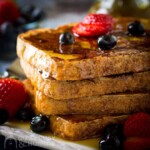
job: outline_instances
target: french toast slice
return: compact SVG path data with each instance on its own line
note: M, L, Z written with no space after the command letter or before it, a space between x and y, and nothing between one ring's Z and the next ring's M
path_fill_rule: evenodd
M21 65L26 75L30 80L31 81L33 86L35 87L45 95L54 99L58 99L60 100L76 98L98 95L102 95L114 93L122 93L126 91L136 91L145 90L145 91L150 89L150 71L143 72L137 73L120 75L116 76L104 77L100 77L88 80L89 79L84 80L74 81L58 81L52 78L48 79L44 79L40 73L39 74L38 69L35 68L28 63L23 60L21 60Z
M129 115L111 116L108 115L104 116L98 116L80 115L70 115L66 116L50 116L51 130L53 134L60 137L64 139L76 141L80 140L93 138L96 137L100 137L104 128L109 124L120 123L120 124L125 122L124 121L128 118Z
M130 36L126 34L127 28L128 23L137 19L137 18L119 18L115 20L114 30L112 30L112 34L116 35L118 42L115 48L112 50L105 51L98 49L97 42L97 38L91 38L75 37L75 43L71 45L59 46L59 36L61 32L67 31L71 31L71 29L74 24L70 24L60 27L56 29L38 29L26 32L18 36L17 45L17 53L19 57L38 69L45 78L49 78L51 77L57 80L78 80L94 78L102 76L106 76L110 75L127 73L132 72L136 72L145 71L150 69L150 32L149 28L150 20L140 20L144 25L146 29L147 34L145 36L137 37Z
M33 94L33 87L31 86L31 82L28 80L24 81L24 82L27 88L27 89L32 88L32 90L30 90L30 95L35 95L34 96L34 101L31 103L34 103L34 107L40 112L43 114L48 115L62 115L75 114L79 114L84 115L82 114L95 115L116 115L133 113L141 111L150 111L150 94L148 93L135 93L129 94L129 93L109 95L100 96L86 97L76 99L64 100L57 100L50 98L46 96L41 92L36 90L34 91L35 93Z
M78 140L88 139L90 138L99 137L102 131L108 124L113 123L122 123L126 120L129 115L130 114L125 115L111 116L95 115L63 115L58 116L52 115L49 116L50 120L50 129L53 134L60 137L64 139L77 141ZM38 111L36 107L35 106L34 93L33 88L29 80L27 79L23 81L23 82L29 95L30 95L30 107L38 114L43 112Z
M150 112L150 94L148 93L129 93L117 94L111 95L113 94L108 95L98 96L85 97L74 99L60 100L56 100L48 97L43 94L39 91L35 91L35 106L40 113L47 115L61 115L76 114L83 115L81 114L92 115L116 115L134 113L141 111L145 111Z

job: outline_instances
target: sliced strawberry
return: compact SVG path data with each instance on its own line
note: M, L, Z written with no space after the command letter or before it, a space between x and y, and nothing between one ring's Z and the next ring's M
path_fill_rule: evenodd
M150 137L150 115L145 113L136 113L138 114L131 115L125 123L124 128L124 135L127 137Z
M128 138L124 143L124 150L149 150L150 148L150 138Z
M7 21L10 22L12 22L16 20L20 15L19 10L17 6L13 1L7 0L0 0L0 24L1 24Z
M74 26L72 30L75 35L88 37L99 36L103 35L110 31L112 28L113 24L113 20L111 16L102 14L90 14L84 18L83 22L80 23L75 26Z
M86 24L90 24L103 25L108 25L112 26L114 22L112 17L108 15L104 14L91 14L87 15L83 20L82 23Z
M9 78L4 78L6 79L0 79L0 109L4 109L8 112L10 117L14 115L25 103L26 102L27 94L23 84L21 81Z
M91 37L98 36L106 34L109 30L110 32L110 27L106 25L105 27L101 25L95 25L79 23L80 24L78 24L72 28L72 30L74 34L79 36L83 36L88 37L86 36Z

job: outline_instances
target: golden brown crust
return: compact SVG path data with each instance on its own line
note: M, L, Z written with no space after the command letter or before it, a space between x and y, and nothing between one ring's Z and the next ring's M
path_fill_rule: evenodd
M150 69L150 54L149 50L144 50L146 47L143 46L143 50L138 46L134 48L129 46L128 50L126 49L122 49L122 50L118 52L118 50L114 49L112 53L111 52L109 56L107 55L100 55L95 57L84 59L75 59L71 60L63 59L56 59L46 52L44 52L39 48L41 47L35 47L33 42L27 41L24 37L29 37L33 34L37 34L47 32L52 32L55 30L45 29L39 29L37 30L29 31L29 32L19 35L17 45L17 52L19 57L26 60L26 61L34 66L37 66L40 70L41 68L42 72L48 74L49 76L54 78L58 80L78 80L90 78L93 78L101 76L105 76L115 74L120 74L130 72L136 72L148 70ZM122 44L123 44L127 46L129 41L127 39L123 39ZM142 38L142 36L140 40L140 38L131 39L133 40L137 40L138 43ZM126 19L126 24L128 23ZM120 22L119 26L122 23ZM148 22L145 23L148 24Z
M142 111L148 111L150 108L150 97L149 93L141 93L123 94L107 95L101 96L85 97L76 99L64 100L57 100L50 98L46 96L41 92L35 89L33 93L33 86L32 88L31 83L29 80L25 80L24 83L27 90L30 94L33 97L31 101L33 101L34 105L39 112L46 115L50 115L79 114L81 115L86 114L97 114L106 115L127 114Z
M78 114L83 115L81 114L94 115L100 114L103 115L111 115L126 114L133 113L141 111L148 111L150 108L150 96L148 93L124 94L106 95L102 96L82 97L83 98L64 100L56 100L48 97L43 94L39 91L36 91L35 96L35 105L39 112L46 115L63 115L74 114Z
M32 80L32 84L36 87L34 92L29 80L24 82L25 85L32 98L31 105L33 105L33 109L43 114L50 115L51 128L53 134L69 140L79 140L99 136L105 126L111 123L121 123L125 121L129 114L141 111L150 111L150 93L133 93L138 90L145 88L149 91L150 78L149 80L150 61L150 40L148 35L148 41L145 36L138 38L128 37L127 39L118 37L118 47L110 52L102 53L102 55L85 58L80 58L79 55L62 55L54 54L52 55L48 52L41 50L41 47L31 41L26 39L26 37L35 37L39 34L51 33L59 31L60 32L73 25L70 24L59 28L55 30L49 29L41 29L30 31L19 36L17 46L17 52L19 57L27 62L23 67L28 77ZM118 23L116 18L117 26L116 30L121 30L120 28L125 28L130 21L134 19L121 19ZM35 69L39 69L43 75L48 75L49 79L42 79L41 74L35 73ZM114 75L119 73L119 76L113 78L111 77L100 77L103 76ZM120 74L130 73L128 72L142 72L128 75L124 75L120 76ZM122 94L103 95L108 93L125 92ZM142 22L147 26L150 22L147 19ZM135 91L132 93L125 93L126 90ZM133 42L127 41L131 38ZM133 47L132 46L133 43L137 43ZM104 96L98 96L100 93ZM51 97L57 98L58 99L49 98ZM82 80L83 79L91 79L89 80ZM73 81L74 80L79 80L81 81ZM146 40L146 42L140 42ZM70 79L71 81L65 81ZM56 56L55 58L51 56ZM50 78L55 78L55 80ZM91 96L95 94L96 96ZM77 96L73 95L77 94ZM59 115L61 116L54 116Z
M52 79L43 79L42 75L39 73L38 69L33 67L29 64L23 60L21 60L21 65L27 77L31 80L32 84L35 87L47 96L52 98L61 100L66 99L76 98L88 96L101 95L107 94L114 93L129 91L136 91L146 89L144 90L149 90L150 88L150 71L125 75L116 76L112 77L101 77L93 79L88 80L72 81L58 81L51 78Z
M125 115L112 115L114 116L108 115L76 115L54 116L50 116L50 128L53 133L53 134L65 139L70 140L79 140L88 139L94 137L98 137L101 133L105 126L106 127L108 124L113 123L122 123L127 119L128 115L129 114ZM33 88L29 80L25 80L24 83L27 90L32 96L33 98L34 91L33 93ZM44 110L46 112L52 107L48 105L50 104L50 101L52 101L48 99L43 97L42 102L38 102L40 103L44 103L47 105L46 106ZM34 100L32 100L33 108L34 109L37 111L36 109L37 107ZM57 109L56 104L54 103L52 104L55 104L55 109ZM53 101L54 102L58 100ZM49 103L49 104L47 104L45 103ZM141 101L140 97L139 98ZM63 101L58 101L61 102Z
M51 122L51 129L53 133L53 134L65 139L70 140L81 140L90 138L95 137L99 137L103 130L108 124L113 123L122 123L127 119L128 115L122 115L120 116L97 116L93 117L93 119L89 120L87 119L86 121L86 118L89 118L85 116L83 116L82 121L72 121L66 117L66 118L62 116L51 116L50 120ZM72 119L77 120L78 118L78 116L71 116ZM79 117L80 119L80 116ZM90 115L89 117L90 118Z

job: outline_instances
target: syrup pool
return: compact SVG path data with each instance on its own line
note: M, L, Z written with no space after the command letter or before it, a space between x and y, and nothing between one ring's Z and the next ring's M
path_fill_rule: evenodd
M73 141L73 143L78 144L92 148L94 149L92 150L99 150L99 138L94 138L92 139L85 140L79 141ZM30 129L30 123L28 122L19 121L15 120L12 120L7 123L7 124L9 127L16 128L24 130L31 132L32 132ZM53 137L51 138L56 139L64 141L66 141L62 139L53 135L52 134L51 132L47 131L39 134L47 137ZM72 142L71 140L70 142Z

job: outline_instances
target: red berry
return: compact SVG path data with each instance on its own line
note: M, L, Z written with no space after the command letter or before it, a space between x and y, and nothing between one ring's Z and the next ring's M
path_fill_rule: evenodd
M4 78L6 79L0 79L0 108L5 109L8 111L10 117L14 115L25 103L26 102L27 94L23 84L21 81L9 78Z
M72 30L74 34L81 36L88 37L98 36L103 35L106 33L107 33L109 27L105 26L105 27L98 25L93 25L80 23L78 24L74 27L73 28Z
M75 26L74 26L72 30L74 34L81 36L90 37L103 35L110 31L112 28L113 24L113 20L111 16L103 14L89 14L89 15L85 17L83 21Z
M9 0L0 0L0 24L1 24L7 21L8 23L8 21L11 22L15 21L20 15L19 10L14 2Z
M124 150L146 150L150 149L150 138L127 138L129 139L125 140L124 145Z
M87 24L102 25L109 25L111 28L114 22L112 17L108 15L104 14L90 14L88 15L83 19L82 23Z
M124 135L127 137L150 137L150 115L145 113L136 113L138 114L131 115L127 120L125 123L124 128Z

